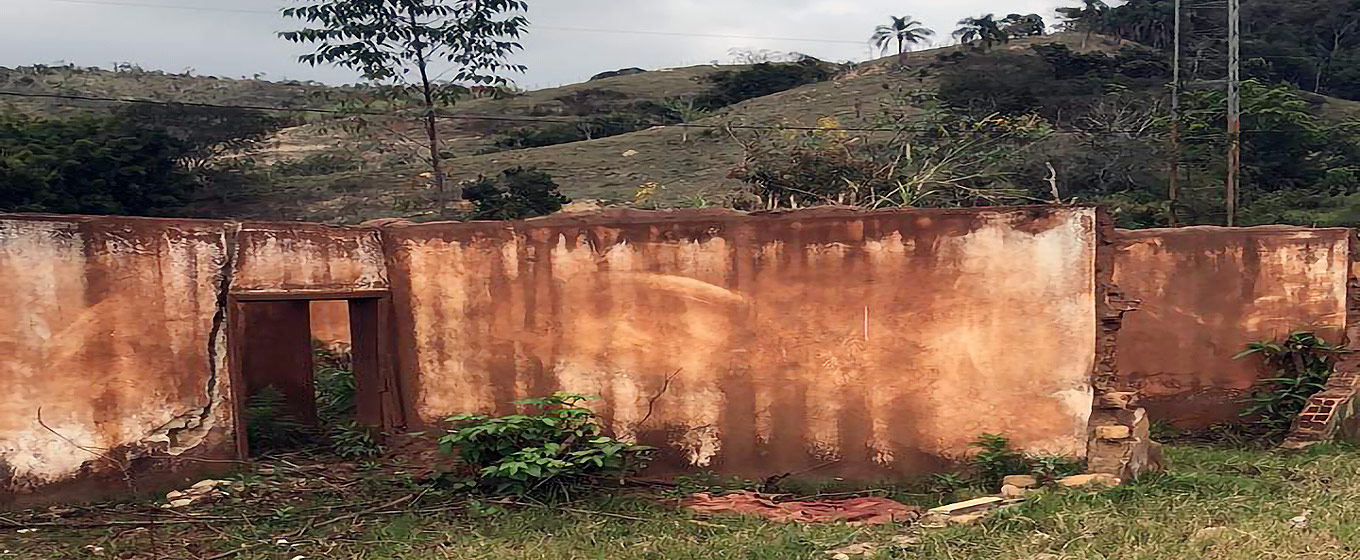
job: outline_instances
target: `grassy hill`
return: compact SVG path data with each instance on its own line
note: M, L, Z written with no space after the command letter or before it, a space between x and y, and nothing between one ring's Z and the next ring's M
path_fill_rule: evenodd
M941 76L966 57L1034 56L1032 46L1059 43L1076 52L1112 53L1138 45L1099 36L1087 42L1080 33L1017 39L983 56L960 47L936 49L839 68L832 79L740 102L688 121L687 126L659 126L611 136L541 147L510 149L504 139L517 131L568 125L533 120L616 118L655 122L636 115L685 99L694 99L712 88L710 75L748 67L707 65L618 76L556 88L464 100L451 110L460 117L440 121L450 184L517 166L533 166L551 173L569 198L606 205L632 203L643 184L655 191L642 205L666 207L720 205L744 184L730 176L747 154L728 126L814 126L829 119L848 129L878 125L883 104L908 92L939 90ZM425 176L428 167L416 156L424 132L410 119L296 112L287 114L290 122L250 154L227 155L226 162L241 167L246 179L220 183L182 212L186 215L271 220L300 220L350 224L387 217L433 219L434 198ZM0 90L292 108L363 108L382 112L392 106L371 103L372 90L360 87L330 87L319 84L165 74L132 68L110 71L69 67L0 68ZM53 117L109 108L107 103L0 99L0 103L33 115ZM1355 118L1360 103L1307 94L1317 109L1337 118ZM1086 150L1060 130L1049 143L1058 151ZM531 121L480 120L478 115ZM1144 175L1154 175L1153 164L1145 163Z
M727 175L742 161L743 149L723 128L728 125L778 126L783 125L815 126L821 118L832 118L845 127L872 127L877 120L880 102L900 92L933 88L940 57L960 50L955 46L863 63L833 79L738 103L689 124L714 128L658 127L605 138L527 149L492 151L497 133L508 127L505 123L447 120L442 124L450 180L464 180L516 166L534 166L550 172L571 199L609 204L630 204L641 185L652 183L663 186L646 204L667 207L718 204L742 184ZM287 219L352 223L382 217L424 218L431 214L431 197L420 174L428 170L421 163L395 160L358 170L291 178L230 205L229 212L250 218ZM589 94L613 100L599 109L600 114L637 103L696 96L708 88L704 76L734 67L697 66L622 76L557 88L527 92L509 99L474 99L459 104L456 113L532 117L586 116L562 100ZM419 138L419 131L408 123L389 122L365 135L346 135L318 122L280 132L274 151L284 157L361 151L362 142L407 143L400 137ZM1079 49L1083 40L1078 34L1017 40L1002 48L1022 52L1032 44L1059 42ZM1089 50L1118 50L1112 42L1092 41Z

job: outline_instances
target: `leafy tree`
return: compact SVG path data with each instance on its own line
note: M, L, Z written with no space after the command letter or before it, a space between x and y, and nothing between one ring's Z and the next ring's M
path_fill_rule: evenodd
M288 41L315 45L315 52L300 57L301 61L312 65L333 64L361 72L364 78L376 82L397 84L405 88L410 67L415 67L419 79L413 85L422 100L429 159L442 213L447 206L440 140L437 123L437 107L453 103L469 90L463 84L502 86L508 83L502 72L522 72L524 67L507 62L508 57L522 47L517 41L529 24L522 14L529 8L524 0L306 0L307 5L284 9L283 14L314 26L279 34ZM451 63L450 84L439 82L430 75L430 67L441 61Z
M475 205L474 220L516 220L551 214L558 211L570 200L558 192L558 186L548 173L532 168L517 167L505 170L496 178L480 177L464 187L463 192L466 199Z
M247 151L287 124L287 120L261 111L220 107L208 107L174 104L135 104L118 111L119 118L125 121L162 130L184 143L188 150L181 161L190 171L203 172L217 158L228 153Z
M822 61L812 57L806 57L796 63L759 63L746 70L716 72L704 78L713 85L710 90L696 98L695 103L699 109L715 110L747 100L765 96L829 79L832 73Z
M110 116L83 116L67 120L38 120L0 113L0 211L147 215L163 214L187 201L195 186L193 176L179 163L192 152L191 147L163 131Z
M873 45L885 54L895 41L899 58L905 56L908 44L915 45L934 35L934 31L926 27L920 22L915 20L910 16L891 16L891 24L878 26L871 39Z
M1081 7L1063 7L1056 10L1058 14L1074 24L1076 28L1086 30L1086 35L1083 41L1083 48L1093 33L1102 25L1104 16L1110 8L1103 0L1084 0Z
M979 42L984 52L990 49L994 45L1008 42L1011 37L1000 27L1000 23L995 20L993 14L987 14L983 16L966 18L958 22L959 28L953 33L954 37L964 43Z
M1035 14L1022 15L1020 14L1010 14L1000 22L1003 31L1010 37L1024 37L1043 36L1046 32L1046 23L1042 16Z

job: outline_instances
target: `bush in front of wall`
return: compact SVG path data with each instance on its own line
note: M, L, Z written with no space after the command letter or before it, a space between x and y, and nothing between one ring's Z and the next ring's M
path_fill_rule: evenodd
M490 492L500 494L526 494L540 492L550 495L568 495L572 489L592 484L603 478L614 478L626 476L645 466L652 456L653 448L624 442L605 435L595 413L581 404L594 397L560 392L550 397L517 401L522 413L508 416L462 415L448 419L453 424L449 432L439 440L445 453L456 454L468 465L476 469L474 485Z
M1324 390L1335 369L1337 358L1351 350L1330 343L1313 332L1299 330L1280 342L1258 342L1250 344L1236 359L1259 355L1274 376L1261 380L1246 400L1247 408L1240 414L1247 419L1249 428L1255 428L1266 437L1283 435L1289 430L1312 396Z

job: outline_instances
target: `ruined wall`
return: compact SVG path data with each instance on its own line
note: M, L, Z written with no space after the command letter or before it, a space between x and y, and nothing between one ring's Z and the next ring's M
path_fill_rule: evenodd
M105 217L0 215L0 340L0 385L6 392L0 400L0 505L23 503L41 490L43 500L64 494L88 499L98 494L131 490L140 477L155 478L214 464L198 460L236 456L233 380L241 374L229 367L227 308L232 297L295 297L324 292L379 293L387 287L382 245L377 231L296 224L240 224L223 222Z
M222 223L111 218L2 217L0 221L0 332L0 385L0 505L47 485L67 485L77 495L98 486L122 486L124 468L147 467L145 457L162 453L182 457L231 454L230 408L222 405L228 390L222 325L228 258L228 229Z
M1307 229L1275 226L1236 229L1199 227L1164 230L1124 231L1119 234L1114 281L1129 299L1142 301L1137 311L1126 316L1119 338L1118 368L1123 386L1141 393L1153 420L1165 420L1190 429L1238 420L1241 397L1262 375L1256 361L1232 359L1250 342L1281 338L1298 329L1313 330L1337 342L1346 324L1348 257L1348 229Z
M238 294L287 293L294 296L321 293L379 291L387 289L385 262L380 232L370 229L330 227L312 224L242 224L238 238L240 260L231 290Z
M983 432L1005 433L1027 451L1084 455L1092 404L1091 377L1096 358L1096 208L1036 208L968 211L912 211L865 213L833 209L777 215L746 216L722 212L630 213L541 219L527 222L393 226L385 231L399 328L403 334L399 356L411 409L419 419L433 424L456 412L510 412L513 399L565 390L603 395L597 408L614 433L664 448L664 463L752 476L786 473L871 478L927 473L966 453L967 443Z

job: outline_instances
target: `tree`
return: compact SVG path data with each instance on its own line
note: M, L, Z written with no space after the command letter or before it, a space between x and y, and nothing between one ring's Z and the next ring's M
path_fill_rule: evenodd
M1103 18L1110 8L1103 0L1083 0L1083 5L1079 7L1063 7L1056 10L1059 15L1074 23L1077 27L1086 31L1083 43L1083 49L1095 30L1101 26Z
M980 42L983 50L989 50L993 45L1008 42L1010 37L1000 26L991 13L980 17L963 19L958 22L959 28L953 33L954 37L965 43Z
M256 147L271 134L288 124L287 120L261 111L221 107L208 107L174 104L135 104L119 111L117 116L130 123L160 129L184 143L188 151L181 161L187 169L196 173L204 172L217 158L225 154L247 152Z
M907 44L915 45L934 35L934 31L926 27L920 22L915 20L910 16L891 16L891 24L878 26L871 39L873 45L886 55L893 42L896 42L899 59L905 56Z
M1035 14L1024 15L1018 14L1010 14L1000 22L1003 31L1010 37L1022 37L1043 36L1046 32L1046 23L1042 16Z
M309 65L331 64L359 71L366 80L382 83L390 82L402 91L408 87L406 76L413 65L419 77L413 85L421 100L431 168L442 214L448 204L437 123L437 107L453 103L469 90L462 84L500 86L508 84L503 72L522 72L525 67L508 63L508 57L522 47L517 41L529 24L522 14L529 8L524 0L306 0L307 5L282 10L284 15L316 26L280 33L281 37L292 42L316 45L316 51L298 58ZM449 84L430 77L430 67L442 60L451 64Z
M534 168L517 167L505 170L496 178L480 177L463 188L466 199L475 205L474 218L480 220L515 220L547 215L558 211L571 200L559 193L558 186L549 174Z
M68 120L37 120L0 113L0 212L37 212L140 215L161 214L186 202L196 186L193 177L180 163L191 150L185 143L158 129L127 122L116 116L82 116Z

